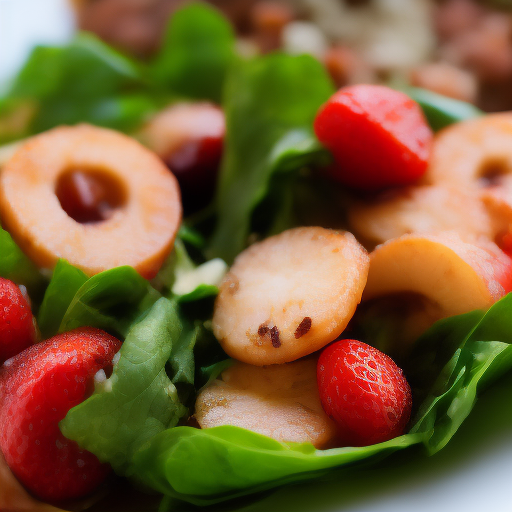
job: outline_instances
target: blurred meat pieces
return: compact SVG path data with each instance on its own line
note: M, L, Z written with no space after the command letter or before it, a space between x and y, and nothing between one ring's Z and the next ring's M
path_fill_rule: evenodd
M478 83L475 75L472 73L445 62L433 62L424 64L412 70L410 79L413 86L425 88L437 93L443 95L463 101L474 103L477 99L478 89Z
M238 36L237 50L246 56L278 50L294 54L309 53L323 61L337 86L358 83L373 83L391 80L396 85L408 80L413 85L461 100L472 102L489 111L512 109L512 9L499 10L488 0L207 0L232 20ZM78 7L79 27L96 33L104 40L120 49L139 56L148 57L157 52L169 15L187 0L73 0Z

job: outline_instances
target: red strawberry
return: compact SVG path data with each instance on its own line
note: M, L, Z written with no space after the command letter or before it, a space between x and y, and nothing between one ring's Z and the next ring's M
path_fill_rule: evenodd
M371 189L409 184L419 179L426 172L432 134L419 105L403 93L383 86L371 85L357 85L343 88L333 95L317 114L314 126L317 137L333 154L336 164L332 169L332 176L342 183L356 188Z
M36 341L36 331L30 306L28 302L17 285L11 281L0 277L0 364L11 357L17 354L32 344Z
M79 448L76 443L67 439L61 434L58 424L65 416L69 409L79 404L92 392L94 375L101 369L109 369L113 357L122 344L119 340L98 329L84 328L59 335L39 344L32 346L6 362L0 370L0 447L11 470L21 482L35 495L43 500L55 502L82 497L94 490L108 475L111 467L101 463L93 454Z
M387 355L364 343L354 340L341 340L327 347L320 356L317 369L319 391L322 405L326 413L337 423L343 444L347 446L364 446L386 441L402 434L410 418L412 403L411 390L400 368Z

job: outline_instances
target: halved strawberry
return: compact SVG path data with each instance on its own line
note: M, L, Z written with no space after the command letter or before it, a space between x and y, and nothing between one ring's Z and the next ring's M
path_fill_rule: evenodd
M335 162L331 172L333 178L348 186L364 189L373 189L410 184L418 180L426 172L429 155L432 133L418 104L403 93L384 86L360 84L343 88L336 92L319 111L315 120L314 127L317 137L333 154Z
M4 278L0 278L0 364L11 357L17 354L32 344L36 341L36 331L31 309L27 300L23 295L19 287L13 282Z
M65 438L60 431L58 424L65 416L69 409L77 405L90 395L93 389L94 375L101 369L110 370L113 357L122 344L119 340L98 329L83 328L58 335L44 342L32 346L6 362L0 369L0 448L12 472L34 495L46 501L56 502L82 497L93 491L109 474L110 466L99 462L95 455L79 448L76 443Z

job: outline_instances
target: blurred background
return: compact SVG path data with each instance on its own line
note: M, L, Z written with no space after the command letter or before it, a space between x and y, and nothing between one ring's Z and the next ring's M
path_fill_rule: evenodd
M239 52L247 54L264 53L280 48L291 53L311 53L324 62L338 86L361 82L378 82L416 85L461 100L471 102L487 111L512 110L512 1L503 0L209 0L232 20L237 32ZM148 60L158 51L169 16L187 0L35 0L0 0L0 78L3 82L16 71L34 43L59 43L69 39L75 27L96 33L99 37L123 52Z

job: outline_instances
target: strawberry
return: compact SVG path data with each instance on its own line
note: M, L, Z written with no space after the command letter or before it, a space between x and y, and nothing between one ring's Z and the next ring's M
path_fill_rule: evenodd
M400 368L386 355L373 347L356 340L341 340L327 347L320 355L317 368L318 384L321 402L325 411L338 425L341 440L345 446L364 446L386 441L402 434L410 418L412 403L411 390Z
M17 285L8 279L0 278L0 364L11 357L17 354L32 344L36 341L36 330L30 306L28 302Z
M109 474L110 466L101 463L93 454L79 448L76 443L65 438L59 430L59 423L65 416L69 409L79 404L92 393L94 375L101 369L109 370L113 357L122 344L119 340L98 329L84 328L58 335L44 342L32 346L6 362L0 370L0 447L11 470L26 488L42 500L55 502L82 497L94 490Z
M410 184L418 180L426 172L432 134L419 105L403 93L384 86L362 84L342 88L329 99L316 116L314 127L317 137L333 154L336 163L331 170L332 177L345 185L363 189L373 189Z

